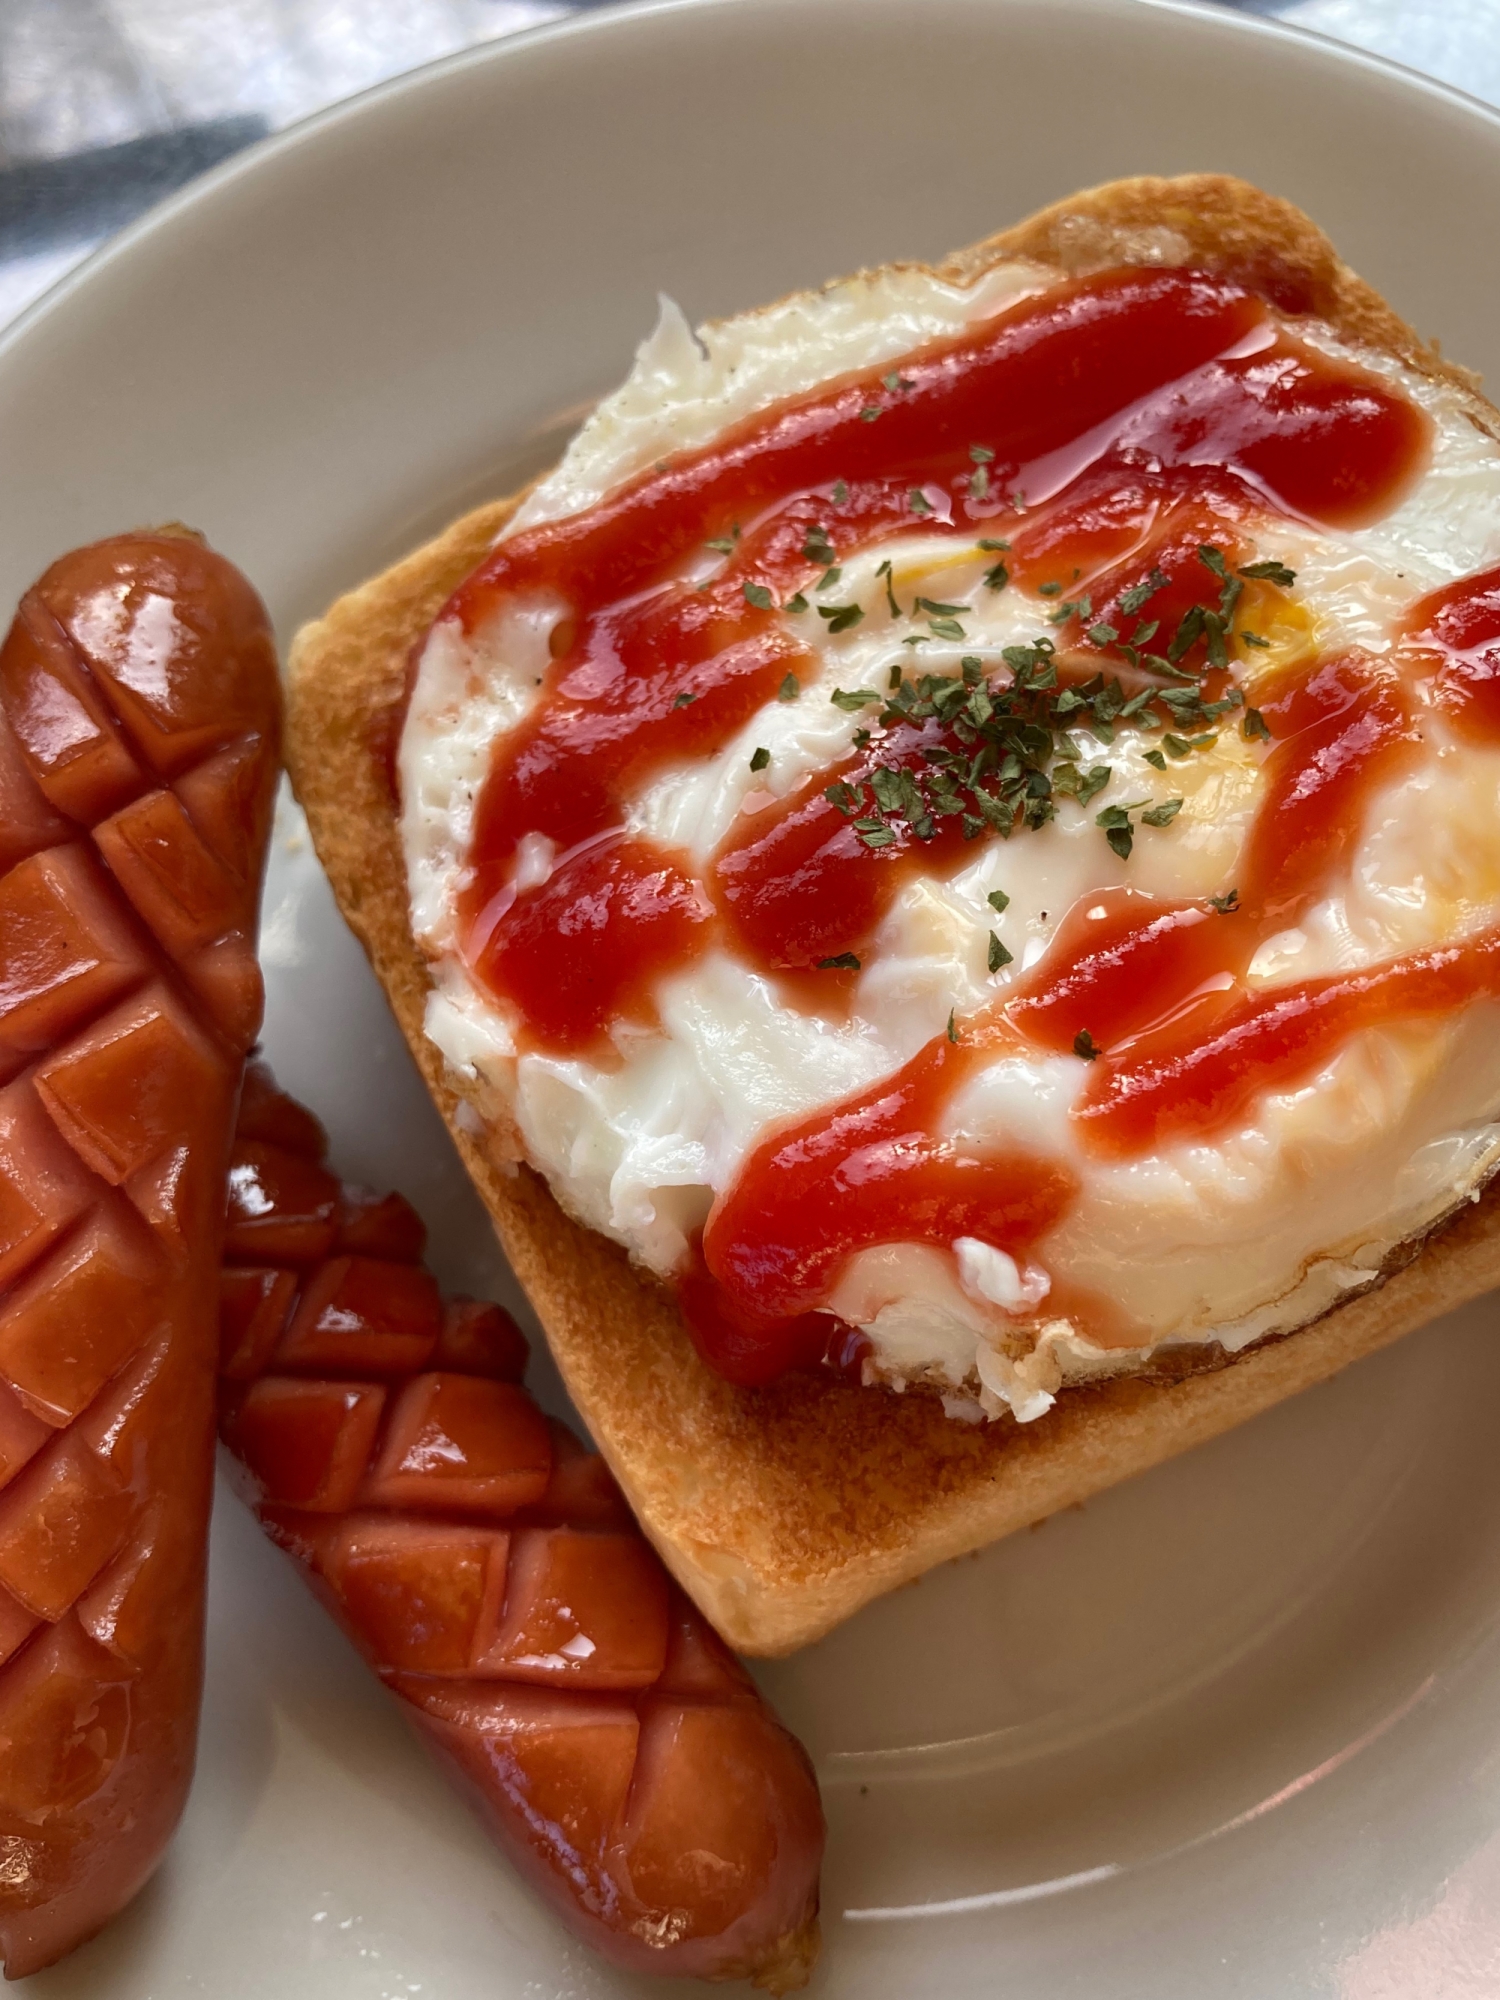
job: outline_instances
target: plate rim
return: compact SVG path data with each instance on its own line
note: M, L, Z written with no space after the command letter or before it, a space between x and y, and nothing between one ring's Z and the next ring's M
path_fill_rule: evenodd
M183 185L95 246L0 329L0 373L35 330L105 272L153 237L172 231L181 217L341 126L376 115L388 104L438 86L450 75L505 64L542 45L634 31L634 23L680 16L709 18L734 11L776 11L804 16L810 7L857 8L866 19L872 11L904 12L907 0L610 0L445 54L374 83L274 130ZM1228 0L1047 0L1047 13L1105 11L1124 21L1136 13L1172 16L1204 25L1210 32L1280 41L1334 66L1361 69L1447 106L1500 136L1500 107L1385 55L1276 16L1242 12ZM949 4L968 4L1002 10L1011 0L949 0Z

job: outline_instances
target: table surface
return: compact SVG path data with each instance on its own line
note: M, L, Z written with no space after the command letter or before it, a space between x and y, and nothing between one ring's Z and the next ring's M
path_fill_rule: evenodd
M107 236L193 177L254 140L372 85L439 57L578 10L591 0L4 0L0 7L0 327L22 310ZM1500 0L1235 0L1235 4L1364 47L1500 104Z

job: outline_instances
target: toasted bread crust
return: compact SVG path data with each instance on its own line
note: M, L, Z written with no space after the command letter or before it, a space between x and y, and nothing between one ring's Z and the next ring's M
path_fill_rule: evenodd
M1175 1380L1127 1378L1067 1390L1041 1421L972 1427L947 1420L937 1402L801 1375L753 1392L724 1383L697 1358L672 1301L607 1241L568 1218L540 1179L479 1139L442 1057L422 1032L428 973L410 934L403 856L377 728L401 696L407 652L482 557L518 503L514 498L478 508L383 575L347 595L296 637L290 664L287 758L338 902L381 978L408 1043L542 1323L573 1399L663 1559L731 1644L748 1653L781 1654L818 1637L875 1595L1223 1432L1500 1282L1500 1194L1467 1204L1384 1282L1299 1331ZM1016 257L1069 273L1126 262L1190 264L1248 278L1290 312L1310 312L1348 340L1384 350L1465 392L1475 420L1493 433L1497 419L1468 374L1445 361L1343 264L1320 232L1292 206L1225 176L1125 180L1072 197L936 267L962 281Z

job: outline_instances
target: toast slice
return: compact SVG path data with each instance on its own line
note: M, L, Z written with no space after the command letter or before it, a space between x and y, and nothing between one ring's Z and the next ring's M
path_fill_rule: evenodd
M1047 1416L1023 1427L1008 1420L976 1428L948 1420L937 1402L803 1374L753 1392L723 1382L697 1358L671 1298L605 1239L571 1221L505 1135L486 1130L422 1028L428 975L409 930L407 888L385 754L410 649L509 519L516 497L480 508L303 629L291 650L288 743L292 777L343 912L371 958L413 1053L540 1318L573 1399L662 1557L729 1642L746 1653L779 1655L817 1638L876 1595L1225 1431L1500 1282L1500 1194L1490 1192L1393 1257L1375 1286L1298 1331L1227 1358L1210 1348L1162 1373L1067 1389ZM942 276L965 281L1018 256L1068 274L1125 263L1188 264L1247 278L1271 298L1463 389L1486 432L1497 422L1468 376L1444 361L1338 260L1330 244L1297 209L1230 178L1122 181L1074 197L936 267Z

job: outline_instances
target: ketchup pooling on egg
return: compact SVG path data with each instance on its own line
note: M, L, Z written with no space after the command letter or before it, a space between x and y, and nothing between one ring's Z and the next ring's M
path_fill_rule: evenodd
M886 616L815 586L853 554L917 529L1005 551L995 586L1080 577L1091 601L1058 634L1055 672L1066 682L1120 667L1100 632L1124 632L1143 576L1164 638L1204 592L1203 549L1243 567L1268 516L1356 528L1389 510L1425 462L1430 426L1413 404L1371 376L1300 343L1253 288L1196 271L1122 271L1057 285L950 340L754 416L700 450L678 454L584 512L511 535L457 592L443 615L472 631L509 599L565 605L540 699L498 746L478 806L461 922L471 969L518 1013L522 1048L599 1055L617 1021L651 1022L661 981L713 944L804 998L814 972L831 997L853 981L827 961L858 957L907 876L954 866L995 828L956 810L872 844L844 806L877 772L924 771L952 742L942 713L883 730L785 799L745 811L705 870L626 828L631 804L669 766L719 753L774 698L795 699L812 663L797 622ZM1087 1145L1122 1157L1224 1123L1266 1085L1306 1073L1356 1026L1453 1005L1492 986L1494 949L1464 946L1353 978L1250 994L1243 975L1263 937L1297 919L1339 870L1369 788L1398 767L1417 729L1399 668L1355 655L1317 663L1262 706L1268 768L1233 910L1169 903L1112 888L1068 915L1041 961L989 1008L930 1043L895 1078L762 1141L714 1207L683 1300L706 1358L742 1382L819 1356L833 1321L821 1310L851 1253L892 1240L947 1244L967 1234L1022 1255L1066 1212L1074 1187L1062 1166L1012 1153L975 1154L942 1135L963 1080L1006 1048L1096 1052L1076 1114ZM1414 673L1433 673L1449 709L1500 733L1485 639L1500 643L1500 580L1483 612L1450 593L1403 643ZM517 887L517 858L542 841L552 867L537 887ZM1229 676L1208 671L1203 688L1222 695Z

